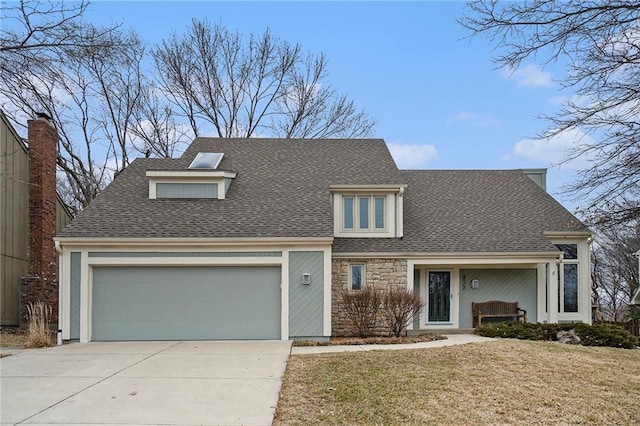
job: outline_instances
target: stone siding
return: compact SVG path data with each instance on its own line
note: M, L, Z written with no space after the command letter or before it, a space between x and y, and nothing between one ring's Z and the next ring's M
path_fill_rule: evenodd
M346 313L342 307L341 296L341 291L348 288L349 278L349 264L365 264L365 286L373 285L375 288L384 290L394 287L406 288L407 284L407 263L406 259L363 259L354 258L350 259L332 259L332 336L352 336L353 334L351 321L347 317ZM389 331L385 325L383 319L379 318L375 334L388 335Z

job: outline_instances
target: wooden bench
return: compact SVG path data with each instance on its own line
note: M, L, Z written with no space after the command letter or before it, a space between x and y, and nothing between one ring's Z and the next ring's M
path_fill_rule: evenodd
M514 320L521 320L526 323L527 319L527 315L526 310L519 308L519 302L489 301L485 302L472 302L473 327L478 327L482 325L482 318L510 318Z

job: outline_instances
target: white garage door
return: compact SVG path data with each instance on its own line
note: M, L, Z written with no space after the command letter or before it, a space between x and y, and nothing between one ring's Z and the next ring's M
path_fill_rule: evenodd
M280 285L281 277L281 267L200 267L93 267L92 314L92 341L138 340L195 340L230 339L280 339L281 313Z

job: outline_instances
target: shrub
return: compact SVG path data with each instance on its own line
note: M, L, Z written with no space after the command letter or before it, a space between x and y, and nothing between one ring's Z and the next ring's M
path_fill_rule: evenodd
M27 307L28 321L28 330L27 339L25 345L28 348L37 348L53 346L53 342L52 335L48 327L52 313L52 308L43 302L39 301L34 304L30 302Z
M513 338L525 340L542 340L543 335L542 334L541 324L519 322L517 321L509 321L507 322L501 322L478 327L474 331L474 333L482 336L489 337Z
M629 349L633 349L639 343L637 338L628 331L619 326L602 324L595 325L579 324L575 324L575 332L580 338L584 346L605 346Z
M602 324L596 325L590 325L582 323L552 324L540 324L516 322L504 322L478 327L473 331L477 334L488 337L516 338L526 340L557 340L557 335L558 331L563 331L574 330L576 334L581 340L581 344L585 346L606 346L610 347L632 349L639 344L638 339L626 330L618 326Z
M381 292L372 286L365 286L363 289L354 291L342 290L341 297L347 316L351 321L354 327L354 332L360 337L368 337L372 335L375 328L376 322L381 301Z
M393 287L382 295L382 304L386 322L392 334L396 337L400 337L401 333L405 330L413 316L417 313L424 307L424 303L418 294L405 288Z

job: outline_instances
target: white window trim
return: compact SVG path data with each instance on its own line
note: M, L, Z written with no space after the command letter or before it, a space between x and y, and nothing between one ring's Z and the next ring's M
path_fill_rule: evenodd
M342 232L369 232L384 233L388 232L388 215L387 215L389 199L389 195L371 194L358 194L356 195L346 194L342 196L342 215L341 219ZM353 228L346 228L344 221L345 217L344 204L344 200L348 198L353 198ZM376 199L384 199L383 222L383 228L376 228L375 225L376 214L375 203ZM361 217L360 210L361 206L360 199L368 199L368 227L366 228L361 227L360 219Z
M357 263L349 263L348 268L348 291L358 291L363 289L366 285L366 263L355 262ZM352 273L352 269L354 266L362 268L361 277L361 282L360 289L353 289Z
M402 225L398 223L401 219L402 207L396 208L396 203L402 203L402 197L397 197L392 193L360 192L356 193L340 193L334 194L334 234L336 237L357 238L388 238L401 236ZM369 197L369 229L359 229L359 199L363 197ZM354 219L353 223L354 229L348 229L344 227L344 199L347 197L352 197L354 201L353 210ZM375 199L384 197L384 228L375 228Z
M185 171L181 170L175 171L153 171L151 170L146 172L149 182L149 199L157 199L157 190L156 185L159 183L175 183L179 184L188 183L216 183L218 192L217 199L225 199L226 191L225 178L233 179L238 175L234 172L205 170L195 171Z
M549 238L552 244L577 244L578 248L578 252L577 259L562 259L558 264L562 270L564 264L571 263L578 264L578 312L569 312L565 313L563 299L557 300L549 294L549 306L552 311L548 313L551 321L552 313L556 317L554 322L565 321L571 321L591 323L591 301L590 246L591 241L590 235L584 234L577 236L568 234L564 238L557 234L545 233ZM560 287L560 295L563 296L563 276L558 276L555 272L550 275L557 283L549 286L549 292L555 291L556 295ZM558 312L558 302L560 305L560 312Z

